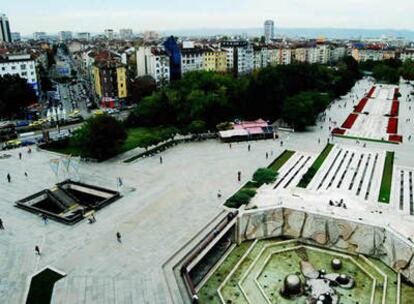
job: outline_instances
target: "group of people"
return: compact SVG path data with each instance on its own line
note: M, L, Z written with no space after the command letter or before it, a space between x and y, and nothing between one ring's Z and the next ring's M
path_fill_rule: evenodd
M337 207L345 209L347 209L347 205L344 203L343 199L340 199L339 203L338 201L333 202L335 201L329 200L329 206Z
M10 174L11 173L7 173L6 178L7 182L10 183L12 182L12 178ZM18 155L19 160L22 160L23 156L22 152L19 152ZM33 152L32 151L31 147L28 147L27 152L29 155ZM28 178L28 174L26 170L24 173L24 175L27 179Z

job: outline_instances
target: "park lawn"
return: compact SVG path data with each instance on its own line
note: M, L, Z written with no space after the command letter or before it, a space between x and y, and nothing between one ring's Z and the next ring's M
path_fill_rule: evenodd
M274 170L272 171L278 172L281 167L292 157L295 152L296 151L286 150L284 152L271 163L268 168Z
M384 166L383 174L381 184L379 196L378 200L382 203L389 203L391 194L392 179L393 171L394 156L394 152L387 152L386 155Z
M128 136L126 140L122 146L119 152L119 153L123 153L130 150L134 149L138 147L144 147L143 142L143 138L150 136L160 137L165 128L128 128L127 131Z
M65 147L49 147L45 148L46 150L54 152L61 154L69 155L74 156L80 156L81 154L79 148L71 144L69 140L69 144Z
M316 174L323 163L328 156L334 146L333 144L327 144L324 149L308 170L303 176L298 185L298 187L305 188L306 188L312 179Z

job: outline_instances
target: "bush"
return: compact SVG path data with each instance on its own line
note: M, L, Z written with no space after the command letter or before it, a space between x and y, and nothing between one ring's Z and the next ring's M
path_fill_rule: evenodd
M242 205L244 204L248 204L251 200L253 196L254 196L255 192L254 190L245 190L241 190L228 199L226 203L226 206L232 208L238 208ZM254 191L254 195L252 192L250 191Z
M232 124L229 122L224 122L217 124L216 127L218 131L224 131L232 129Z
M146 149L146 150L151 146L155 145L163 141L162 137L157 135L151 134L147 134L143 136L140 141L141 142L140 146Z
M188 125L187 129L189 133L194 134L199 134L205 131L206 129L206 124L204 121L200 120L194 120Z
M277 173L270 169L266 168L259 168L253 175L253 181L260 185L267 184L269 184L275 181L277 176Z

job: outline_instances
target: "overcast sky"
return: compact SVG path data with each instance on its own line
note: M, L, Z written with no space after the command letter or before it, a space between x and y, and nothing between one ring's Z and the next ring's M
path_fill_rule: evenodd
M391 1L379 0L226 0L209 0L205 1L189 0L40 0L0 0L0 12L7 14L10 21L12 30L27 34L37 31L55 32L63 30L101 32L106 28L112 28L116 30L123 28L131 28L136 31L212 28L242 28L261 27L265 19L274 19L277 27L299 27L312 28L319 27L381 29L385 28L414 30L414 20L413 16L414 0L395 0Z

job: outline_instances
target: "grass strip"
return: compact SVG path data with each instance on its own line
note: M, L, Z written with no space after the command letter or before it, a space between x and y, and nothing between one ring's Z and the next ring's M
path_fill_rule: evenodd
M276 172L278 172L281 167L292 157L295 152L296 151L286 150L276 158L268 167L270 169Z
M390 200L391 193L392 179L393 172L394 156L394 152L389 152L389 150L386 154L385 162L384 163L384 167L381 184L379 195L379 199L378 197L379 202L389 204Z
M254 195L253 195L260 186L259 184L253 181L249 181L244 185L232 196L225 202L224 206L231 208L240 208L241 205L247 204ZM280 168L290 159L295 152L296 151L286 150L278 156L267 168L277 173Z
M333 136L342 138L346 139L355 140L366 141L370 142L374 142L388 144L399 144L399 143L386 140L380 139L374 139L359 137L357 137L346 135L333 134Z
M334 146L333 144L327 144L324 149L319 155L318 157L311 166L308 170L303 176L299 183L298 182L298 187L305 188L307 187L312 179L316 174L331 151Z

